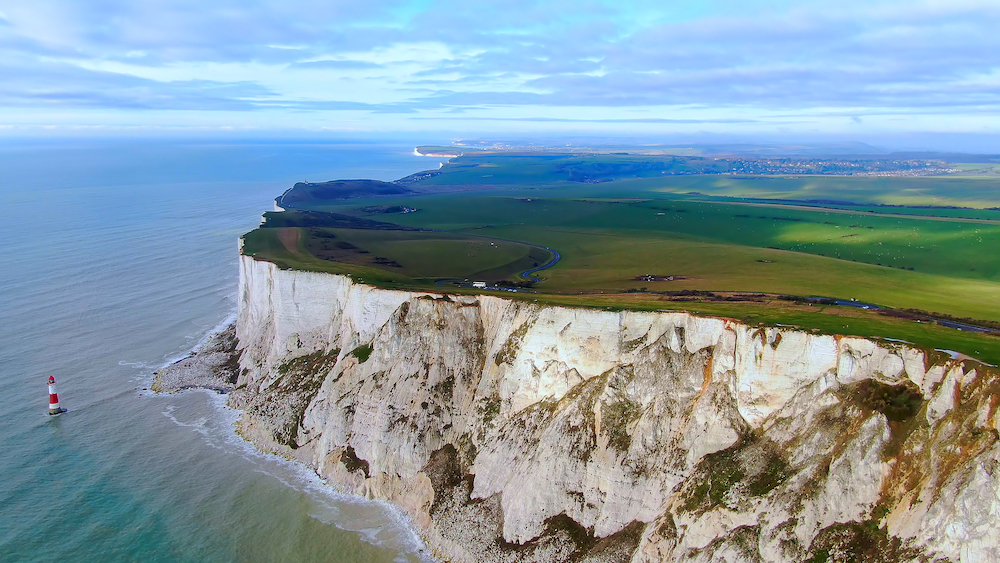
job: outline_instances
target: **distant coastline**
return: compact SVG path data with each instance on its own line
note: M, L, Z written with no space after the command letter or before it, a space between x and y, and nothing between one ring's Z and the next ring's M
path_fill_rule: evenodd
M421 147L419 146L414 148L413 154L416 156L443 158L456 158L462 156L465 152L458 150L439 150L443 147Z

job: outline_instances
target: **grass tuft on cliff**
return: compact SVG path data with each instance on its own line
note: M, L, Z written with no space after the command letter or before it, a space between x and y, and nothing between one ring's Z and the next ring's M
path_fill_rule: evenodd
M369 358L373 350L372 346L363 344L357 347L351 351L350 355L358 359L358 363L365 363Z

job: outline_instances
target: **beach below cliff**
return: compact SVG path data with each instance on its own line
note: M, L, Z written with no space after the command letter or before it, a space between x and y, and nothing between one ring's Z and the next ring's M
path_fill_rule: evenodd
M195 388L212 390L222 393L228 393L234 389L239 370L239 355L236 349L237 342L235 321L220 331L209 336L203 345L195 349L186 357L170 364L156 371L151 390L158 393L168 393Z

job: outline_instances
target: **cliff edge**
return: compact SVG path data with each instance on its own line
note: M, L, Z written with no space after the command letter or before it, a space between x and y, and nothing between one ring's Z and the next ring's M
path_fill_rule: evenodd
M541 306L489 296L444 296L376 289L336 275L278 269L274 264L241 255L237 335L241 370L229 404L244 409L238 431L263 449L301 460L343 490L395 503L409 515L431 549L452 561L1000 561L1000 537L993 532L1000 510L1000 451L997 414L1000 373L980 364L931 355L906 345L818 334L787 328L764 328L683 313L616 312Z

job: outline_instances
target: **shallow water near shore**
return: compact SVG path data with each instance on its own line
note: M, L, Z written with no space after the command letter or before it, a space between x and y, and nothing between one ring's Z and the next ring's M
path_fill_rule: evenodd
M225 397L205 390L158 396L147 391L155 368L182 357L234 314L237 273L237 237L257 225L261 213L294 181L357 177L391 179L438 166L438 161L413 156L410 143L203 143L179 141L18 141L0 140L0 233L4 242L0 272L0 466L0 550L4 561L413 561L423 560L420 541L399 514L386 505L335 494L305 467L259 453L232 432L238 413L224 406ZM49 418L44 378L55 375L65 414Z

